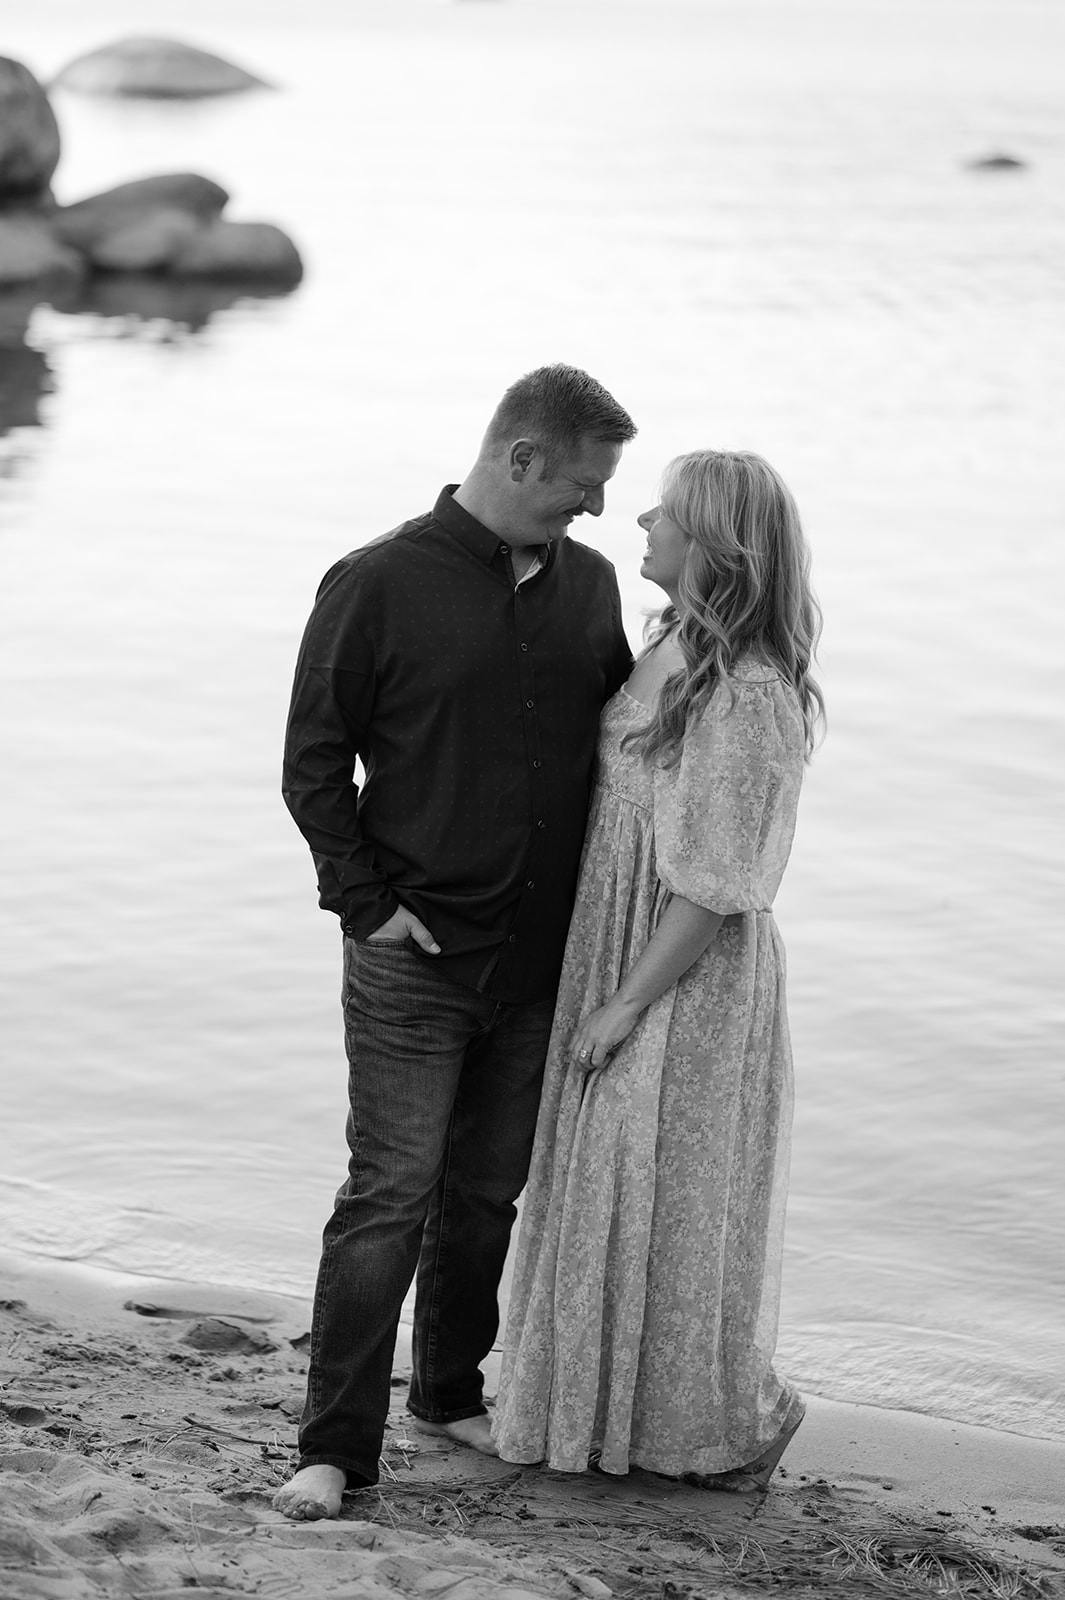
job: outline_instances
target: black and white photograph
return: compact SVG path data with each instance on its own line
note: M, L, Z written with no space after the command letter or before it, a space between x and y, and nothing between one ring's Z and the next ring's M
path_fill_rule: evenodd
M14 0L0 15L0 1052L0 1593L4 1600L172 1600L179 1594L283 1600L820 1600L1065 1597L1065 447L1065 12L1059 0L124 0Z

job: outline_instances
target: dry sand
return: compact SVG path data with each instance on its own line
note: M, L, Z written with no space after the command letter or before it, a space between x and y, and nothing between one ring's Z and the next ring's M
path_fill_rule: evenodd
M341 1519L331 1523L290 1524L271 1509L271 1494L290 1473L304 1378L308 1307L299 1301L108 1274L11 1257L0 1261L0 1448L4 1490L0 1516L0 1595L6 1600L259 1595L265 1600L394 1600L398 1596L475 1600L617 1595L638 1600L729 1600L753 1594L844 1597L945 1594L1065 1597L1065 1447L916 1416L812 1400L807 1419L765 1496L711 1494L638 1471L624 1479L517 1468L418 1432L403 1409L405 1347L400 1347L380 1486L346 1498Z

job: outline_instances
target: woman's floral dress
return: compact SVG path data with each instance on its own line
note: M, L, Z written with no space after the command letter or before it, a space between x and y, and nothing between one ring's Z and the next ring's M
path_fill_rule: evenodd
M792 1108L792 1071L785 1005L783 948L770 908L788 859L803 769L804 728L796 693L767 667L748 659L715 692L672 770L652 770L620 744L625 734L647 722L647 710L621 690L602 713L597 779L560 989L518 1248L493 1432L503 1458L579 1472L598 1451L602 1470L622 1475L634 1464L666 1475L719 1473L750 1463L802 1415L799 1397L773 1370ZM606 1068L588 1076L569 1067L566 1047L579 1021L611 997L653 933L672 893L727 916L706 952L647 1011Z

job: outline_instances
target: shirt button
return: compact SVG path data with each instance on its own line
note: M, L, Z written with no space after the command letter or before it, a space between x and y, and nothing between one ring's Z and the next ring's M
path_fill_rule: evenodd
M534 880L529 880L526 886L528 890L533 890L535 886Z
M542 761L538 760L534 760L532 764L535 769L540 769L542 766Z
M500 549L500 553L507 556L510 552L510 547L501 544Z
M541 830L546 829L546 823L544 819L539 819L537 823L537 828Z
M513 934L508 936L508 943L512 944L516 942L517 936Z
M527 708L532 709L535 705L534 699L529 698L531 699L527 699L526 704Z
M528 644L522 641L520 645L520 650L523 652L527 652L529 648Z

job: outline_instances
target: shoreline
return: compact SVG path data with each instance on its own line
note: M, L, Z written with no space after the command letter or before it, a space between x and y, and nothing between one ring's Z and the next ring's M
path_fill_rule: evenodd
M304 1378L309 1302L295 1297L154 1279L2 1251L0 1255L0 1458L8 1488L0 1519L0 1590L7 1600L73 1600L105 1594L253 1593L270 1579L280 1592L376 1597L452 1590L452 1600L524 1595L737 1596L757 1579L766 1592L838 1595L929 1593L918 1571L999 1577L964 1593L1065 1594L1065 1445L807 1394L808 1413L765 1497L705 1492L636 1469L623 1479L519 1468L419 1432L403 1407L410 1332L401 1326L381 1483L347 1498L338 1522L292 1525L269 1507L272 1490L289 1475ZM486 1393L494 1392L499 1358L486 1363Z

